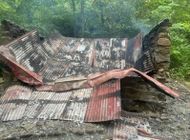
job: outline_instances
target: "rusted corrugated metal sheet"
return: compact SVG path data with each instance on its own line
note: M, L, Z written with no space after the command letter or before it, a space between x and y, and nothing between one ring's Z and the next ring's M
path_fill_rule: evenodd
M36 73L29 70L21 65L16 61L13 59L15 59L8 50L8 49L2 46L0 48L0 60L8 66L9 66L16 77L20 80L31 85L42 85L43 81L42 83L42 77Z
M2 116L1 115L1 120L3 121L18 120L22 118L27 105L25 104L18 104L12 103L8 103L5 105L0 106L4 109Z
M37 90L42 91L61 91L77 89L84 88L95 87L104 83L112 79L116 79L120 80L123 79L128 76L139 76L144 79L152 86L152 85L154 86L165 93L165 94L170 96L173 97L179 97L179 95L171 89L167 87L158 81L149 76L145 73L139 71L133 68L129 68L131 69L120 70L122 69L117 69L101 73L92 74L87 77L88 78L82 77L77 77L73 78L73 77L61 79L62 80L57 81L52 85L37 87Z
M0 103L3 103L10 100L20 100L18 99L23 100L27 100L31 97L32 91L33 90L29 88L24 86L19 85L15 85L10 87L5 91L6 94L5 95L1 97L0 101L2 102Z
M35 30L24 35L18 39L5 46L2 46L1 55L4 59L5 63L12 69L17 78L29 84L34 85L42 84L43 83L54 82L59 79L72 76L80 76L78 75L86 76L93 73L105 71L114 69L118 68L122 69L132 67L134 67L137 61L143 53L142 50L142 35L140 34L136 37L130 40L126 38L95 39L81 38L69 38L58 35L43 40L42 41ZM9 54L11 57L6 57L2 54ZM42 73L42 78L41 76L37 73ZM26 75L22 75L23 72ZM141 65L139 65L140 70Z
M14 57L16 62L21 65L23 66L30 71L38 73L44 66L48 58L47 52L46 51L42 44L38 35L36 31L33 31L26 34L19 38L7 45L5 47L9 49L11 53Z
M12 86L6 90L6 94L1 98L0 103L0 120L5 121L13 120L17 120L22 118L26 108L27 104L26 105L27 99L28 101L31 95L32 91L32 90L26 87L20 86Z
M2 121L17 120L23 118L32 118L45 119L43 120L49 119L70 120L80 122L84 122L85 115L90 96L91 96L92 90L93 89L85 89L75 90L67 92L45 92L33 91L30 89L26 87L22 86L13 86L9 88L6 91L5 95L1 97L0 106L0 120Z
M60 117L64 110L67 103L57 104L53 103L55 104L50 104L52 103L48 104L44 106L42 111L41 112L38 116L37 118L40 119L45 119L43 120L52 119L60 119Z
M80 89L82 90L77 90L73 91L73 94L71 95L70 102L65 109L64 113L63 114L63 119L66 120L71 120L79 122L84 122L85 115L87 108L87 106L89 102L92 91L92 89Z
M120 88L120 79L108 81L103 84L96 86L92 89L84 89L74 90L67 92L47 92L33 91L27 87L19 86L14 86L7 89L5 95L1 97L0 108L0 120L4 121L20 119L24 117L28 118L49 119L70 120L80 122L99 122L112 120L119 119L121 114Z
M85 117L85 122L97 122L113 120L120 118L121 107L120 94L120 81L118 80L116 81L111 81L99 86L95 87L93 90L92 97L91 95L90 101L88 105L87 110Z
M55 92L42 92L34 91L32 94L31 98L29 99L32 100L49 100L54 96Z
M75 90L68 92L42 92L36 91L32 92L32 91L19 86L15 86L8 89L4 96L2 97L2 101L0 107L2 110L1 119L2 121L13 120L19 119L23 117L43 119L51 119L70 120L80 122L95 122L106 121L120 118L121 105L120 98L120 81L111 81L93 89L85 89ZM15 116L14 116L17 111L19 113ZM23 90L17 90L14 88L21 89ZM93 95L91 94L93 90ZM88 110L87 108L88 105Z
M36 117L40 119L52 119L67 120L71 120L81 122L83 122L88 102L89 102L89 98L91 94L92 89L81 89L79 90L75 90L68 92L57 92L59 93L53 92L37 92L35 91L32 95L30 99L35 104L28 104L25 115L31 118L35 118Z
M44 120L49 119L60 119L63 112L68 103L68 101L72 93L73 92L66 92L64 93L56 93L47 101L50 103L46 103L46 105L42 108L40 113L37 117L37 118L46 119Z
M34 101L36 102L30 101L29 101L26 108L24 113L23 116L23 117L28 118L32 118L30 119L36 118L36 117L39 113L40 108L41 110L42 104L40 102Z
M54 38L46 39L45 41L41 41L35 31L26 34L20 38L5 46L1 46L0 55L2 59L12 70L17 77L17 78L26 83L33 85L43 85L43 87L36 88L42 90L59 91L63 91L81 88L85 88L89 87L88 84L93 87L114 78L121 79L127 76L132 72L137 74L148 81L155 86L169 95L173 97L178 97L178 95L170 89L163 85L159 82L141 72L137 70L132 68L125 70L121 70L121 69L129 67L135 67L138 62L144 65L143 66L143 70L148 69L152 67L151 63L150 58L147 52L143 52L142 47L142 35L138 35L134 38L130 40L123 38L99 39L66 38L61 36L57 36ZM69 84L64 85L64 83L58 81L62 78L80 76L88 77L88 80L79 80ZM105 72L98 75L88 76L90 74L99 72ZM142 56L146 56L149 58L141 61ZM140 65L136 68L142 69L142 65ZM113 70L111 69L119 68L120 70ZM27 61L27 65L25 65L25 60ZM39 71L42 75L37 74Z
M64 110L69 101L70 97L72 94L72 92L61 92L57 93L53 92L40 92L34 91L30 99L30 101L26 109L25 116L26 117L32 118L45 119L43 120L50 119L60 119L63 117L61 117Z
M156 87L160 90L161 90L168 95L172 97L179 97L179 95L169 88L158 81L149 76L148 75L133 68L129 68L131 69L122 70L120 69L112 70L107 72L94 75L89 76L88 78L89 80L88 79L89 84L93 87L97 85L99 85L103 83L112 79L122 79L135 73L136 74L138 75Z
M61 91L74 89L78 89L82 87L84 88L88 88L89 86L87 82L87 78L83 76L79 76L81 77L70 77L62 79L56 80L54 85L53 88L54 91Z

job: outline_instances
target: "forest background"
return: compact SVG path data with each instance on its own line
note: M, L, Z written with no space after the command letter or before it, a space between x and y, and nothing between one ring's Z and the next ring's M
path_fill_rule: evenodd
M60 32L63 36L80 37L127 37L131 38L139 32L148 33L152 27L161 21L166 18L170 19L172 26L169 31L172 42L170 72L173 77L189 81L190 79L190 0L0 0L0 20L7 19L29 30L36 29L44 36L46 36L54 32ZM0 33L0 42L3 38L1 31Z

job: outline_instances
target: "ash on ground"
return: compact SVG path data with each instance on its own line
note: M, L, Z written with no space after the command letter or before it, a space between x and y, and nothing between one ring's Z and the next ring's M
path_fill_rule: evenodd
M65 139L74 140L79 139L83 140L84 139L89 140L112 139L112 130L111 130L113 122L99 123L93 123L95 124L87 123L80 123L68 121L50 120L40 120L24 119L22 120L6 122L0 122L0 139L32 139L43 140L47 139L56 140ZM161 105L163 109L159 110L159 115L142 115L132 116L135 117L142 118L147 121L150 125L152 132L158 136L160 136L165 139L178 140L188 140L190 137L190 91L184 86L177 82L170 80L171 82L167 83L168 86L176 90L180 94L180 98L175 100L167 97L165 103ZM1 87L1 93L3 90Z

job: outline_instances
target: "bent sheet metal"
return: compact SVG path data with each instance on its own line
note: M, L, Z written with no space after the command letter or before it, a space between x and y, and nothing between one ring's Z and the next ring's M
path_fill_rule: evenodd
M10 68L16 77L21 81L28 84L23 84L26 86L16 85L8 87L4 94L0 99L0 121L10 121L22 119L65 120L73 121L82 123L93 122L102 122L115 120L113 132L113 139L121 139L134 138L144 139L144 135L148 139L158 139L160 138L153 135L144 127L128 126L128 122L124 122L121 114L122 110L121 101L121 80L128 76L138 76L142 78L151 85L157 88L166 94L172 97L179 97L179 95L169 88L146 74L146 72L155 70L150 54L151 53L150 48L143 49L142 44L142 37L141 33L132 39L122 38L98 39L70 38L61 36L60 34L56 34L52 37L44 39L41 38L36 31L31 31L12 42L4 46L0 46L0 61ZM128 118L125 120L129 121L131 119ZM133 123L135 118L132 118Z
M62 36L58 34L51 38L41 40L36 31L33 31L26 34L14 41L10 43L5 46L1 46L0 54L1 60L9 66L17 78L26 83L33 85L44 85L36 88L40 90L45 90L62 91L80 88L84 88L98 83L100 84L111 79L116 78L120 79L123 78L133 71L144 78L144 79L148 80L159 88L172 96L177 95L160 83L150 77L139 71L134 69L129 69L127 68L133 67L140 70L145 71L149 68L154 69L152 64L149 61L148 65L144 63L147 59L142 60L143 56L147 54L147 52L143 52L142 47L142 36L143 35L139 34L132 39L122 38L100 39L69 38ZM95 73L101 72L98 79L95 75L92 76L88 76ZM128 69L123 71L119 70L114 70L112 69ZM142 61L140 66L139 64L140 61Z
M146 58L142 56L148 55L142 49L142 36L143 35L139 34L132 39L122 38L100 39L69 38L57 34L52 37L42 40L41 40L36 31L32 31L22 36L14 41L10 43L5 46L1 46L0 56L2 61L10 67L17 78L26 83L33 85L41 85L45 83L53 83L57 80L68 77L85 76L90 74L99 72L103 72L114 69L124 69L134 67L143 71L152 70L154 65ZM32 78L35 80L31 81L25 79L27 76ZM25 73L26 77L21 75L22 72ZM17 70L21 71L18 74ZM14 71L16 67L18 69ZM149 63L145 62L149 61Z
M179 95L153 78L143 73L154 69L154 68L149 55L149 50L144 51L142 48L142 37L141 33L132 39L122 38L100 39L68 38L57 34L52 37L42 40L35 30L24 35L5 46L1 46L0 53L1 61L5 63L12 71L19 80L35 87L31 89L28 87L17 86L8 88L1 100L0 109L2 110L0 113L0 119L4 121L20 119L27 116L32 118L47 119L55 119L72 120L84 122L98 122L119 119L121 114L121 104L120 97L121 91L120 80L124 78L135 74L141 77L171 97L178 97ZM20 112L14 119L14 113L20 110ZM12 90L16 88L17 90Z

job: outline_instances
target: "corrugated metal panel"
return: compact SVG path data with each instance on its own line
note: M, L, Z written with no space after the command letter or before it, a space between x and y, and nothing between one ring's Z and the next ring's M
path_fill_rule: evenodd
M48 104L46 105L38 116L37 118L44 119L44 120L49 119L60 119L60 117L64 110L67 103L64 103L60 104Z
M10 53L11 52L4 51L6 50L3 50L8 48L3 48L1 47L0 51L0 55L1 59L3 62L4 63L8 66L9 66L12 71L16 77L22 81L31 85L42 85L43 81L42 83L42 77L36 73L29 70L15 61L13 57Z
M42 105L39 101L29 101L26 108L23 116L26 118L36 118L36 117L39 113L40 109L43 107L43 103Z
M28 101L31 95L32 91L30 88L29 88L22 86L16 85L8 88L5 93L4 96L1 97L0 112L0 120L4 121L13 120L17 120L22 118L27 105L27 99Z
M21 104L10 103L6 104L6 107L4 107L4 111L2 116L1 119L2 121L17 120L21 119L22 118L27 105L28 104Z
M79 122L83 122L84 120L85 115L90 96L91 96L92 89L82 89L76 90L69 92L42 92L34 91L32 94L32 90L24 87L22 86L14 86L10 88L9 88L5 94L1 99L0 110L0 120L4 121L21 119L23 117L28 118L49 119L50 119L73 120Z
M27 35L25 35L15 42L13 44L9 45L8 45L10 50L14 55L16 59L16 62L20 64L31 71L35 72L39 72L44 66L46 62L47 58L48 55L43 51L43 47L39 42L39 38L37 32L31 32L31 33L26 36Z
M31 100L50 100L53 96L55 93L56 92L44 92L34 91L31 96L30 99Z
M21 99L25 100L23 99L28 100L30 98L32 91L32 89L22 86L18 85L15 85L10 87L4 92L6 93L2 96L0 101L1 101L2 104L4 101L14 100L13 99L15 100L16 99Z
M44 80L45 82L54 81L60 78L61 77L63 77L68 70L69 64L68 62L68 65L65 61L61 62L54 60L50 60L52 61L48 61L46 66L43 70L42 75L43 73Z
M4 106L3 105L0 105L0 121L1 119L2 114L3 116Z
M42 84L41 77L36 73L41 73L43 77L43 82L53 82L60 78L71 76L84 75L86 76L92 73L105 71L118 68L123 69L127 67L134 67L137 61L142 54L142 36L139 34L134 38L128 41L128 38L109 38L99 39L77 38L70 38L64 37L60 35L56 35L50 38L43 41L38 36L37 32L33 31L24 35L6 46L7 49L2 52L2 54L6 52L14 59L13 64L11 60L6 60L11 63L10 67L14 70L16 67L17 69L14 73L19 79L29 84L37 85ZM25 72L27 76L23 77L22 72ZM33 77L33 81L29 81L32 79ZM20 73L15 73L18 71ZM28 79L25 77L29 77Z
M24 114L25 117L34 118L36 117L42 119L56 119L71 120L83 122L87 106L92 89L79 89L81 90L77 90L70 92L64 92L60 93L50 92L39 92L35 91L32 95L30 99L31 100L28 105L26 109L25 116Z
M64 108L72 92L57 93L53 92L40 92L34 91L31 97L25 112L24 116L30 118L35 118L50 119L58 119L61 113L63 113L60 111L64 110Z
M63 112L65 108L72 93L73 92L66 92L62 93L55 93L51 99L50 99L48 104L44 106L43 110L40 113L37 117L37 118L46 119L60 119Z
M63 117L64 120L71 120L79 122L83 122L84 120L87 107L88 102L89 104L89 99L91 95L92 89L79 89L81 90L77 90L73 91L73 94L71 95L70 102L67 106L64 112Z
M129 69L127 69L123 70L119 69L108 71L104 73L97 74L89 76L88 79L88 83L93 87L101 84L107 81L114 79L122 79L135 73L136 74L140 76L140 77L144 79L149 83L157 88L167 95L173 97L173 98L178 97L179 97L179 94L178 94L171 89L161 83L153 78L142 72L137 70L138 69L131 68Z
M106 83L96 87L94 89L88 105L86 114L85 118L85 122L96 122L107 121L116 119L120 118L121 107L120 94L120 81L118 80L114 81L110 81Z
M16 61L19 62L26 56L26 54L30 53L32 50L32 45L29 43L27 43L24 51L23 47L19 47L16 45L11 46L10 49L14 54L16 58Z
M148 72L155 70L153 63L152 57L151 56L151 52L149 51L144 52L143 54L139 59L139 61L138 59L135 65L135 68L141 71Z

